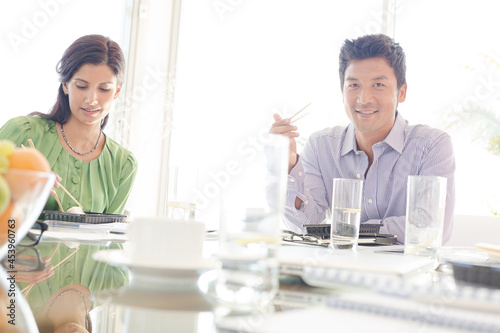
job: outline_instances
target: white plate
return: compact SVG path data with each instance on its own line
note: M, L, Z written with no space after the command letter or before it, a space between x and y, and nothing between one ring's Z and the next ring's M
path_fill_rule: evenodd
M106 249L108 250L103 250L93 253L93 259L102 262L115 266L124 266L133 271L144 273L148 272L153 273L175 274L193 272L200 272L215 268L215 260L208 258L202 258L198 263L184 263L180 265L171 265L173 264L159 262L155 265L149 265L143 262L133 262L131 258L122 250L114 249Z

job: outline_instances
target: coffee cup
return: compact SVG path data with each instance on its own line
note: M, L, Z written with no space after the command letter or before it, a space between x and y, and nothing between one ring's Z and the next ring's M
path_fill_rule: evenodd
M128 228L127 233L129 241L127 254L134 265L139 266L157 267L177 269L186 269L197 268L205 263L205 259L202 256L203 246L205 235L205 230L204 223L193 220L182 220L154 217L145 217L143 218L137 218L131 222Z

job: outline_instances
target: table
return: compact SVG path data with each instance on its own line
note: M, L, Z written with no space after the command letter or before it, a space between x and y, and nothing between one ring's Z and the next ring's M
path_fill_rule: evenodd
M91 328L91 332L205 332L228 331L267 332L295 332L332 327L342 328L355 326L357 331L368 329L379 331L421 331L424 327L426 332L451 332L457 329L453 324L442 326L444 316L464 318L472 331L492 327L500 327L500 298L489 301L469 302L461 296L451 295L443 298L432 294L432 286L454 283L449 265L443 265L435 272L427 274L427 287L421 290L427 292L417 301L397 295L383 294L364 288L359 289L348 286L322 288L308 285L298 276L282 275L280 279L280 289L272 307L265 312L257 312L248 316L229 318L219 322L211 297L203 292L215 277L215 269L200 275L196 272L166 272L161 277L145 274L125 266L113 266L94 259L94 254L107 250L121 251L128 246L124 238L118 235L93 234L89 236L87 231L79 230L70 237L65 233L48 235L36 247L42 262L48 261L45 271L17 276L16 289L18 293L22 291L29 307L23 306L23 298L18 298L17 318L18 326L0 326L1 332L16 332L30 332L34 325L33 317L42 331L53 331L53 325L58 326L61 314L83 327ZM205 255L212 252L216 246L216 240L206 240ZM2 283L0 293L4 298L8 293L9 285ZM416 288L418 284L413 280L401 286ZM480 321L491 326L473 326L474 321ZM461 248L462 253L473 252L470 248ZM4 270L0 274L3 281L7 278ZM32 253L27 259L36 260L36 255ZM487 290L496 296L500 290ZM400 313L391 313L395 309L401 309ZM447 249L449 255L457 250Z

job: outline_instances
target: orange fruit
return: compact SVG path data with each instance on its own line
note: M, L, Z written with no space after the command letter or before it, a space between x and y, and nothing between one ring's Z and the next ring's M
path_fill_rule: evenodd
M49 172L51 171L49 163L45 156L37 150L32 148L16 148L12 154L9 158L9 168L14 169L19 169L36 171Z
M8 239L8 220L12 218L14 205L13 201L11 201L8 205L6 209L4 211L0 216L0 245L3 245ZM14 230L17 229L17 224L16 227Z
M10 187L12 199L17 200L24 194L40 182L42 180L36 175L19 172L25 170L30 171L51 172L49 163L45 156L37 150L32 148L16 148L9 158L9 170L4 175L5 178Z

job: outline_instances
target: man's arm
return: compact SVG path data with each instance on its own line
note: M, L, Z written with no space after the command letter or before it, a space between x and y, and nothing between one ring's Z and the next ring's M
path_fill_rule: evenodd
M309 224L317 224L322 222L325 218L327 209L329 208L323 176L320 171L318 159L318 153L313 144L309 139L302 151L302 156L299 156L298 161L294 168L290 171L288 179L287 194L285 212L285 224L292 230L301 233L306 232L302 225ZM296 205L299 200L301 204L297 207Z
M270 131L271 133L284 135L290 138L289 167L289 173L287 185L287 191L285 211L285 223L290 230L300 233L306 232L302 225L319 223L324 220L326 209L328 209L328 203L326 202L324 184L317 163L317 156L308 143L304 148L303 153L307 158L306 167L308 171L308 176L306 180L303 162L303 158L297 154L295 138L299 136L296 126L290 125L290 120L275 114L274 117L275 122L272 126Z

